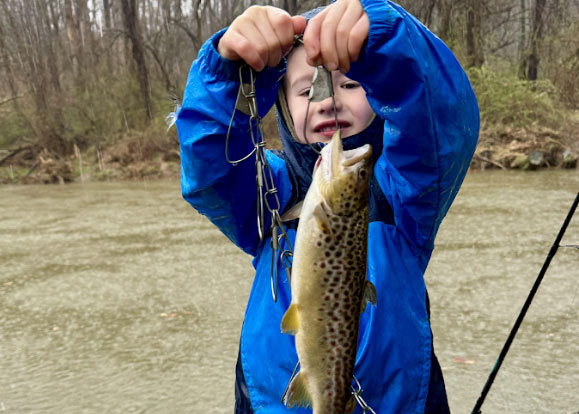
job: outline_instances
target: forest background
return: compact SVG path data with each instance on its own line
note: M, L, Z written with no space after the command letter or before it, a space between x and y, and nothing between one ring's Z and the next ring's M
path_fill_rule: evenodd
M182 94L190 66L205 39L228 24L255 1L242 0L0 0L0 183L43 183L179 176L179 147L175 128L167 129L166 118ZM579 149L579 0L403 0L398 3L419 19L451 48L467 72L478 97L481 114L481 137L471 168L576 168ZM283 8L291 14L300 13L329 1L264 0L259 2ZM270 146L278 146L274 113L263 119L264 134Z

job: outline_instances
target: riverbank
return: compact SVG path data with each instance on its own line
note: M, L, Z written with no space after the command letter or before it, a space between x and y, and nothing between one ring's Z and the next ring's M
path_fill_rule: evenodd
M519 128L503 127L494 127L481 130L479 141L471 166L474 169L488 169L499 168L505 170L511 169L522 170L534 170L554 168L571 169L576 169L578 165L579 151L579 123L570 123L569 127L562 131L558 131L545 127L534 125Z
M178 179L180 174L180 159L178 143L175 132L173 130L160 140L147 139L137 136L126 138L106 146L98 147L94 146L81 150L75 146L73 154L67 157L59 157L32 146L26 146L0 152L0 184L63 184L72 182L103 181L150 180L172 178ZM559 131L533 125L522 128L497 127L481 129L479 142L471 166L473 170L501 169L511 170L577 169L579 154L579 121L574 129ZM278 138L267 139L268 147L281 148ZM274 136L275 132L268 123L265 132L268 136Z

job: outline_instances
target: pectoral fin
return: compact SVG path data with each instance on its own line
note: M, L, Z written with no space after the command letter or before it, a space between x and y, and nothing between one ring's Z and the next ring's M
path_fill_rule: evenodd
M364 312L367 306L367 302L374 306L377 306L377 292L375 287L370 281L366 280L364 288L363 299L362 297L361 308L361 313Z
M283 398L283 402L289 409L295 406L300 407L311 407L312 403L312 399L307 387L307 384L305 378L300 371L289 384Z
M303 201L300 201L291 208L284 213L281 217L282 221L285 222L293 220L299 218L302 210L303 205Z
M295 335L299 327L297 304L292 303L285 313L282 319L281 325L281 329L282 333L286 333L291 335Z
M325 233L327 233L333 236L331 228L331 222L329 217L322 203L318 203L313 210L313 215L320 229Z

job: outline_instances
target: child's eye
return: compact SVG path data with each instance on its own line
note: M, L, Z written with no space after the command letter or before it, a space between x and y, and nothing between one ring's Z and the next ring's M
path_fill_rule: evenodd
M310 90L309 88L301 91L300 90L299 96L302 96L309 97Z
M360 84L356 82L347 82L342 85L342 88L347 89L354 89L360 87Z

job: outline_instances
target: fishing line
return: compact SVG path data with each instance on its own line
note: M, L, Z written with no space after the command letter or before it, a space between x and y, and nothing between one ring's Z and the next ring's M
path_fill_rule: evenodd
M505 358L508 351L532 301L552 260L560 246L560 242L572 218L579 203L579 191L552 246L529 294L505 343L495 364L471 413L472 414L481 414L480 409L484 401Z

